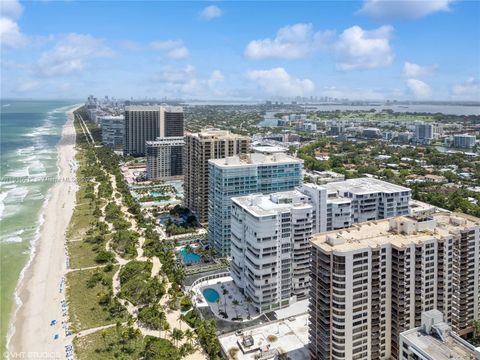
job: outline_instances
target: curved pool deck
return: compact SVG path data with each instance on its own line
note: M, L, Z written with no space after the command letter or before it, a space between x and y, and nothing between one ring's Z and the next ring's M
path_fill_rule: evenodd
M247 322L253 320L263 315L261 313L257 313L253 305L246 302L245 298L233 281L232 277L230 275L222 277L207 279L202 279L191 288L192 293L193 291L192 300L196 307L209 307L214 316L224 321L233 322L237 322L240 320L230 320L236 317L240 317L242 322ZM228 317L224 318L222 313L226 311ZM228 294L223 295L226 289ZM217 293L219 301L217 304ZM233 304L236 299L237 303Z

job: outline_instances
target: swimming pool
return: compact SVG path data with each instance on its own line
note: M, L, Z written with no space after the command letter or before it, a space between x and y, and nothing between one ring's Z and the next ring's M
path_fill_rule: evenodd
M207 302L213 303L217 301L220 297L219 293L215 290L211 288L205 288L207 289L203 290L203 294Z
M189 252L187 252L185 248L182 248L179 252L179 253L182 258L183 262L187 264L191 264L200 262L201 258L201 256L195 253Z

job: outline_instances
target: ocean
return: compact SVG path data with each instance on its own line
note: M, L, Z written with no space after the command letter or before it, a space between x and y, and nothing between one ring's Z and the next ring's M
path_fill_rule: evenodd
M38 230L43 220L42 209L48 200L48 191L54 183L51 179L58 175L56 146L60 139L63 125L66 121L66 111L79 102L69 101L34 101L0 100L0 245L0 314L1 354L5 351L8 328L15 305L15 290L23 269L28 263L34 252L34 246L38 236Z

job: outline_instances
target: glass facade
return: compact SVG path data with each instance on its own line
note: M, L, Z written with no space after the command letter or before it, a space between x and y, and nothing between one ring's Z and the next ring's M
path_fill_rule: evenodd
M276 163L260 164L255 164L247 163L236 166L220 166L211 162L209 164L209 187L208 210L209 217L208 230L209 244L214 248L219 256L230 256L230 228L231 202L232 197L258 193L268 194L268 193L291 190L300 185L302 181L302 171L303 165L301 161L293 159L288 162L284 161Z

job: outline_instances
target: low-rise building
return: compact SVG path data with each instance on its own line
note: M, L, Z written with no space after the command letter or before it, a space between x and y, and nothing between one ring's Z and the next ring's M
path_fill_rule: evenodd
M346 177L342 174L330 171L318 171L312 170L314 171L304 171L304 177L306 177L310 180L307 181L313 183L320 185L326 184L331 182L344 181Z
M370 139L381 138L382 136L381 130L377 128L364 128L362 132L362 136L365 138Z
M423 313L421 319L421 326L405 331L400 334L400 360L464 360L476 360L480 359L480 347L476 348L453 332L450 326L443 321L443 314L439 311L435 309Z

